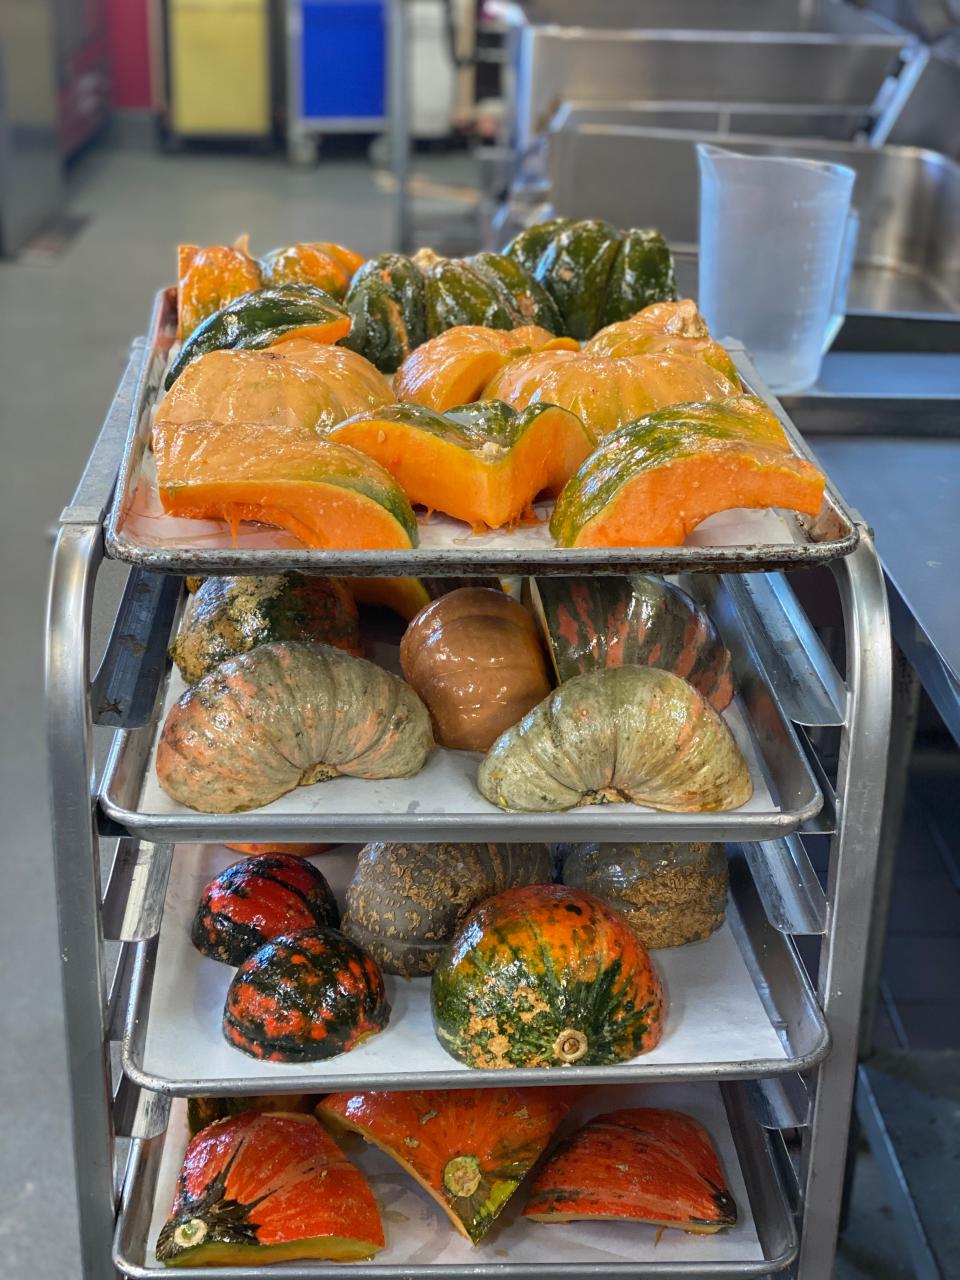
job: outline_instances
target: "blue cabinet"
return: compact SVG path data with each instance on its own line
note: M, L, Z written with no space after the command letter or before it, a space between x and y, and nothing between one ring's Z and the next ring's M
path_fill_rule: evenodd
M302 0L302 17L300 55L300 116L303 121L323 121L327 127L346 129L366 123L382 122L386 115L386 47L387 29L386 6L381 0Z

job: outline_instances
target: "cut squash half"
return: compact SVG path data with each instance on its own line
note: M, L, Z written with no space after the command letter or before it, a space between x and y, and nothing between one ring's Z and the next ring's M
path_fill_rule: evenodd
M594 448L595 438L575 414L552 405L536 403L520 413L498 401L483 401L441 415L417 404L388 405L368 415L359 415L330 429L326 438L357 448L378 462L397 479L411 501L445 513L479 528L513 525L528 513L537 494L556 494Z
M422 580L416 577L378 577L374 578L346 578L341 580L357 604L381 607L391 610L408 623L431 601L430 592Z
M417 522L401 486L380 466L364 453L285 424L197 422L177 425L158 423L153 438L160 497L165 510L173 515L203 519L225 519L235 528L241 521L252 520L284 528L309 547L328 549L406 549L417 545Z

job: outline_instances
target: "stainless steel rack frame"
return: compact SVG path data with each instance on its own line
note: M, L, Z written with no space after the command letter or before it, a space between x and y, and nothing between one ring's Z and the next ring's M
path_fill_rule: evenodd
M98 807L93 728L135 729L153 718L166 667L165 643L182 590L181 579L132 567L113 618L104 658L92 673L94 594L104 559L105 519L116 483L130 415L148 353L142 340L136 345L73 500L61 515L53 557L46 634L48 732L53 842L84 1280L107 1280L116 1274L112 1246L119 1210L127 1227L144 1217L121 1191L129 1138L135 1139L133 1174L143 1164L145 1145L167 1127L168 1100L140 1087L122 1073L116 1052L127 1017L137 946L158 936L171 860L169 847L136 839ZM856 1063L858 1029L883 800L891 704L890 626L884 582L869 530L859 521L857 548L816 572L833 574L842 607L846 647L844 680L827 660L785 577L775 574L731 575L722 594L749 617L749 633L769 683L801 734L830 726L839 742L831 810L829 870L824 887L813 871L800 833L742 848L770 923L784 934L820 936L817 997L833 1047L826 1059L798 1073L757 1080L744 1071L744 1093L755 1119L769 1131L796 1129L800 1135L799 1168L782 1159L800 1243L791 1273L800 1280L821 1280L831 1273ZM671 1271L636 1263L624 1275L691 1275L689 1264ZM354 1273L406 1277L410 1268L360 1267ZM514 1271L508 1260L492 1269L506 1279ZM257 1272L240 1268L220 1274L252 1276ZM438 1276L443 1269L417 1268L417 1274Z

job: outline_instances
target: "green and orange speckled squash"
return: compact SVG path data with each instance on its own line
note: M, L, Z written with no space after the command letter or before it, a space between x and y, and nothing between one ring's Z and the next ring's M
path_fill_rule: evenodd
M158 1235L156 1257L170 1267L227 1266L256 1267L272 1263L307 1259L349 1261L370 1258L385 1245L377 1204L364 1177L343 1155L333 1139L312 1115L246 1113L222 1119L202 1130L189 1144L178 1177L170 1216Z
M677 404L626 424L605 438L560 494L551 520L550 531L560 546L678 546L708 516L733 508L787 508L815 516L821 508L825 478L814 465L793 452L775 415L761 400L745 395L701 404Z
M387 1026L390 1010L379 968L370 956L352 940L333 928L318 928L279 936L248 957L236 972L228 990L223 1015L223 1033L230 1043L250 1056L270 1061L303 1062L329 1058L349 1051Z
M655 1047L662 1033L663 997L660 981L646 950L620 915L588 893L556 885L536 885L506 891L486 901L468 917L433 973L431 997L435 1031L442 1046L455 1058L473 1068L487 1069L606 1064L630 1059Z
M483 1238L546 1147L556 1129L581 1093L576 1087L525 1088L521 1089L463 1089L330 1094L317 1106L317 1114L336 1131L346 1128L387 1153L426 1190L449 1218L456 1230L476 1245Z
M666 812L718 812L738 808L751 798L752 784L747 764L725 721L686 680L653 667L626 666L595 670L568 680L496 741L481 764L477 782L482 795L502 808L526 811L560 811L580 805L628 801Z
M156 769L161 786L178 802L202 812L234 813L267 804L299 785L309 785L343 774L364 778L406 777L420 771L433 745L428 712L409 685L376 665L326 645L275 641L223 662L186 693L169 710L157 748Z
M540 578L530 584L533 603L540 618L559 681L599 668L632 665L653 666L687 679L719 712L727 708L734 694L730 654L705 611L683 590L661 578L643 574L629 577Z
M305 640L329 644L360 657L361 653L359 619L353 597L343 584L334 579L294 574L207 578L190 598L170 653L187 684L194 684L222 661L270 641Z

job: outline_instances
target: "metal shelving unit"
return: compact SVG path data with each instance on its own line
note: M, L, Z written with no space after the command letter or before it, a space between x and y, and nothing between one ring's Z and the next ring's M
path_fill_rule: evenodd
M643 1085L681 1089L705 1107L714 1098L757 1235L750 1258L713 1255L701 1240L696 1262L671 1261L661 1253L605 1260L602 1273L637 1276L791 1274L802 1280L821 1280L831 1273L856 1063L858 1027L883 801L891 697L890 628L883 578L869 530L859 522L857 548L828 564L842 604L846 651L845 677L840 679L783 574L702 575L697 583L722 629L741 635L744 661L751 663L811 769L824 805L775 838L751 839L746 831L729 849L733 887L729 942L743 967L745 1000L753 992L779 1042L782 1058L640 1059L612 1070L588 1069L617 1090ZM183 591L180 577L131 567L99 669L91 671L94 593L105 555L106 520L133 414L139 417L150 352L143 340L135 344L117 393L72 502L61 515L54 554L47 625L47 695L52 817L84 1280L108 1280L118 1267L131 1276L159 1276L148 1238L168 1125L171 1145L181 1141L179 1094L323 1088L324 1064L299 1070L295 1083L254 1071L213 1081L207 1063L195 1062L173 1079L148 1069L152 1032L161 1032L162 1000L151 986L165 963L164 907L169 927L197 859L217 854L177 849L169 841L188 838L187 828L137 837L107 812L107 789L95 775L94 725L117 730L113 770L124 740L150 737L161 710L167 678L166 646ZM390 1261L353 1267L357 1274L382 1277L597 1275L597 1264L553 1255L562 1238L547 1231L542 1257L495 1258L476 1251L468 1261ZM227 1277L342 1275L336 1266L308 1263L289 1269L220 1268ZM824 887L812 869L805 844L810 834L830 835L829 870ZM805 976L794 940L803 934L820 937L816 989ZM301 817L297 838L324 838L323 812ZM568 838L569 815L557 814L536 838ZM835 772L811 744L838 738ZM783 1132L799 1133L799 1160L790 1159ZM398 1086L416 1084L416 1068L392 1077ZM231 838L228 819L203 839ZM379 1065L379 1085L390 1078L390 1066ZM617 837L634 835L627 816ZM198 1280L211 1272L187 1269Z

